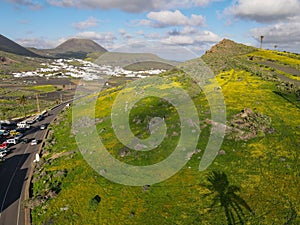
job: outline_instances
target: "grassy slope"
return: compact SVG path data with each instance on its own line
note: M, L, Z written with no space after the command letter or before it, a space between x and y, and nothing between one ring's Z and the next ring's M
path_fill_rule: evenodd
M46 59L38 58L31 58L10 53L4 52L5 51L0 51L0 57L5 57L8 61L4 63L0 62L0 75L1 77L6 76L15 72L20 72L31 71L36 69L41 66L40 65L41 63L46 61Z
M255 215L246 214L245 218L249 224L283 224L300 213L300 206L297 195L299 191L299 138L300 111L295 104L275 94L277 84L240 68L232 69L233 63L229 60L225 67L220 67L224 71L216 77L222 87L226 102L228 119L245 107L251 108L272 118L272 126L276 129L276 133L257 138L247 142L225 139L222 148L226 151L226 155L219 155L207 171L200 173L198 169L201 154L195 155L179 173L164 182L151 186L148 191L144 191L142 187L131 187L115 184L103 178L89 167L78 152L65 156L60 153L69 153L77 149L74 137L71 132L71 113L70 109L64 112L58 122L52 128L55 134L49 138L51 143L45 148L43 158L48 161L41 166L40 172L35 174L35 182L33 186L33 195L35 199L43 198L50 190L61 189L57 197L47 201L33 210L33 224L51 223L56 224L145 224L181 224L226 224L225 214L220 206L210 207L212 203L212 197L203 197L209 191L199 184L205 183L206 175L213 170L221 170L227 174L231 183L241 187L240 196L255 210ZM141 164L153 163L171 152L162 150L172 150L177 139L176 135L166 140L160 148L148 154L137 154L133 152L128 156L122 158L119 154L124 148L115 137L111 128L110 113L110 107L118 91L114 89L106 92L100 96L97 104L99 108L97 117L104 121L97 125L102 141L115 157L126 162ZM170 124L176 124L176 113L169 107L161 107L163 103L156 99L148 99L139 103L137 107L131 113L132 118L138 117L144 122L140 124L132 123L132 130L137 136L145 137L149 134L144 129L150 115L144 107L149 108L153 105L155 109L154 115L167 115L166 120ZM191 86L190 91L197 106L202 122L210 116L206 113L209 109L205 97L194 90L195 86ZM198 149L205 149L209 132L209 126L202 131L198 145ZM190 86L186 79L180 75L172 74L175 71L167 72L167 76L186 87ZM95 195L99 195L102 199L98 207L92 207L90 201ZM60 171L68 171L65 179L55 175ZM177 127L171 125L170 130L171 135L175 131L180 132ZM295 225L300 222L299 217L294 221ZM243 60L248 60L245 54ZM41 174L48 175L41 178Z

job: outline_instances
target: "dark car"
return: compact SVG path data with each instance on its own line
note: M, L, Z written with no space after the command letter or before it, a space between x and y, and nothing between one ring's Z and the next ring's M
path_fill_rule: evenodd
M2 149L1 148L0 153L5 154L9 153L10 151L10 149L8 148L4 149Z
M27 143L26 144L30 142L30 139L26 138L25 138L21 139L22 144L23 143Z
M38 121L42 121L44 118L44 116L43 115L39 115L37 119Z
M18 132L23 133L27 130L24 128L16 128L15 130Z

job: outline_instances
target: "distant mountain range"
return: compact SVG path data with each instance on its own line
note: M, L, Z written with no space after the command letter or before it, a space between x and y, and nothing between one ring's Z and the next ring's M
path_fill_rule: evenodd
M0 51L12 53L18 55L31 57L52 58L85 58L89 53L100 52L107 52L107 50L95 42L91 40L85 39L76 39L74 38L70 39L53 49L46 49L26 48L9 39L2 35L0 35Z

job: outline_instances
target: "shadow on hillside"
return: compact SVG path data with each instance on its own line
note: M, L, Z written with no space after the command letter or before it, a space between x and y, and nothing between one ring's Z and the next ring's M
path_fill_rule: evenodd
M203 195L205 196L214 195L210 208L213 209L213 207L220 205L223 209L227 220L228 225L240 224L244 224L245 220L246 212L254 213L250 207L244 199L239 196L240 188L234 185L230 185L227 176L224 172L212 171L207 177L207 184L203 185L205 187L210 190L209 194Z

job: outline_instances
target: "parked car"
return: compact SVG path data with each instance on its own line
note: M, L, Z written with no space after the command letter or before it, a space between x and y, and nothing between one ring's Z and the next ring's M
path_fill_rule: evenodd
M14 139L18 140L22 138L24 135L21 133L17 134L14 138Z
M27 124L26 125L26 121L22 121L22 122L17 123L17 126L20 128L25 128Z
M0 135L7 136L9 135L9 132L5 130L0 130Z
M46 124L42 124L40 127L41 131L42 130L46 129Z
M22 133L26 132L25 131L25 128L16 128L16 131Z
M40 114L43 115L45 117L49 115L48 111L46 110L45 110Z
M39 115L37 118L38 121L42 121L44 118L44 116L43 115Z
M0 152L0 157L1 159L5 157L7 154L3 152Z
M30 125L30 124L34 124L35 122L35 120L29 119L31 120L27 120L26 123Z
M14 144L14 145L18 143L18 140L14 138L12 138L5 141L7 142L5 143L10 144Z
M11 136L15 136L21 133L15 130L11 130L10 133Z
M2 149L1 148L0 153L5 153L6 154L10 152L10 149L6 148L7 149Z
M4 142L0 145L0 150L5 149L9 146L6 144L8 143Z
M26 138L24 138L20 140L22 143L26 143L26 144L30 142L30 139Z
M34 146L32 145L37 145L37 140L35 139L33 139L30 144L30 145Z

